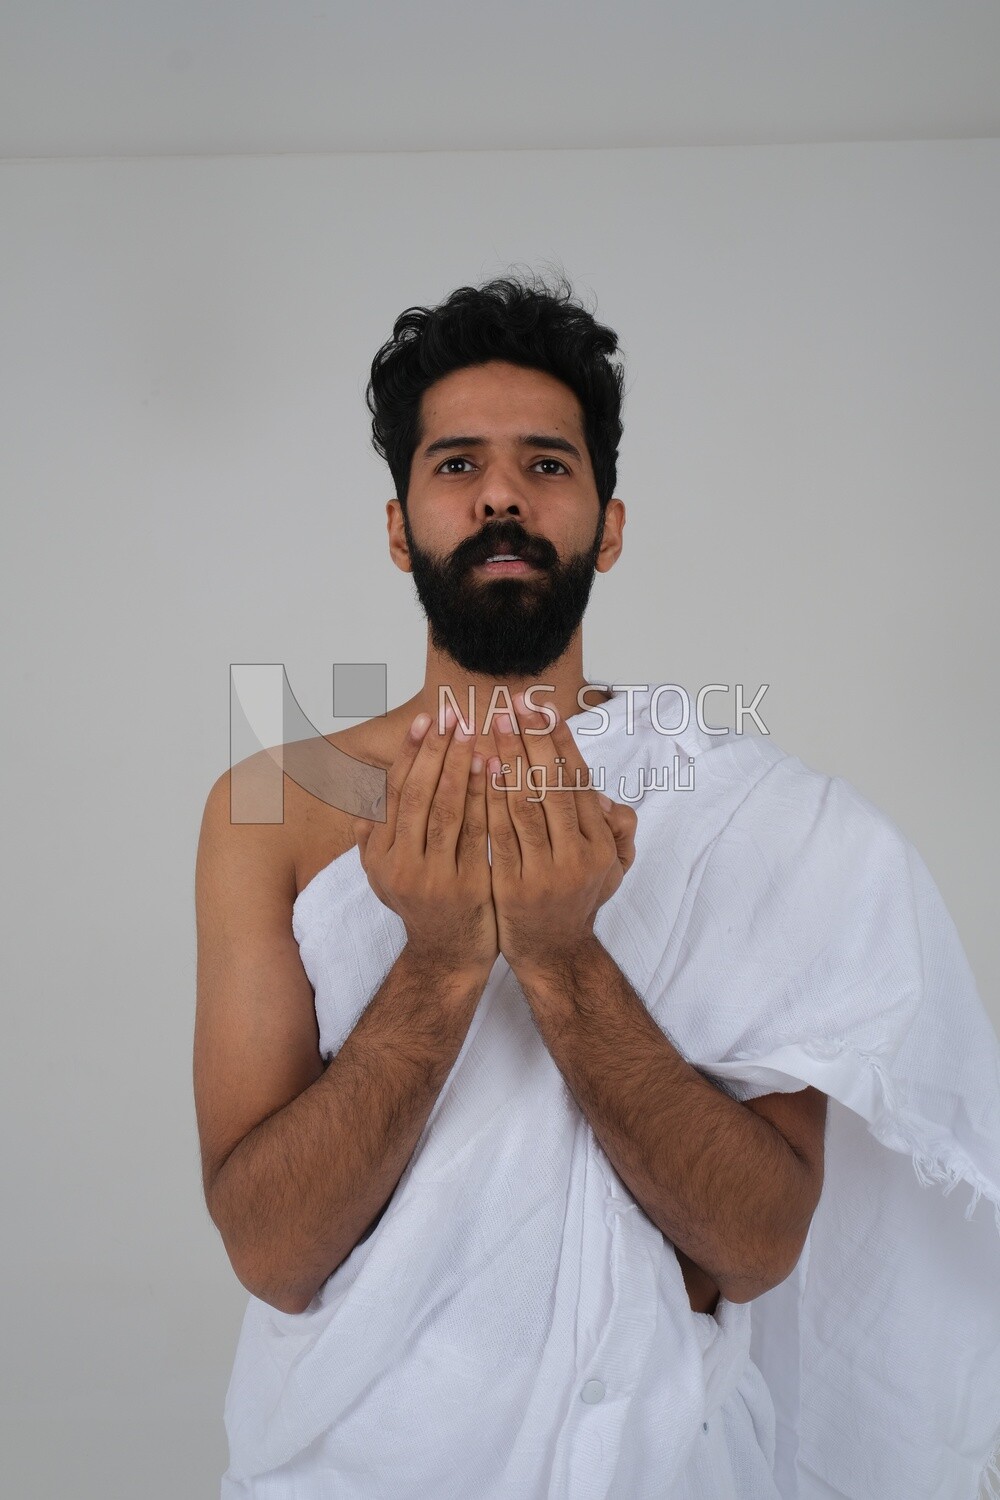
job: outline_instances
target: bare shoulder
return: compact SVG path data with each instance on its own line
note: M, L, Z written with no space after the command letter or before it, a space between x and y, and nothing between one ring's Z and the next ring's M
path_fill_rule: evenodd
M296 895L304 889L319 871L353 847L355 841L351 818L368 816L374 800L383 794L385 777L396 756L402 731L395 712L330 734L284 747L284 782L286 817L294 866Z
M290 822L274 799L274 772L280 776L280 758L273 751L263 750L221 773L209 790L204 807L199 838L196 869L196 888L209 881L223 885L229 868L236 863L265 879L269 890L294 898L294 864Z
M261 750L220 774L209 792L202 824L200 850L223 842L238 849L242 862L251 862L268 886L284 890L290 910L297 896L319 871L355 844L351 818L368 815L373 800L383 791L385 774L393 763L411 714L404 705L390 713L335 732Z
M268 753L263 751L218 776L206 799L196 858L197 987L193 1062L195 1099L206 1197L211 1212L214 1186L227 1158L252 1128L311 1084L322 1073L311 988L299 958L290 919L295 893L295 847L288 821L247 821L247 797L269 791ZM233 807L234 775L240 771L243 806Z
M361 725L312 744L311 759L289 755L295 746L265 748L222 773L211 787L205 803L196 859L197 990L194 1047L194 1086L206 1199L212 1209L215 1185L226 1161L250 1130L315 1082L324 1070L311 985L303 966L291 922L296 895L318 871L353 845L350 815L307 789L308 771L333 756L333 766L370 775L384 757L381 736ZM289 774L289 761L300 770L301 780Z
M262 750L223 772L207 792L196 858L197 987L193 1063L193 1080L206 1203L215 1218L218 1185L228 1159L253 1129L316 1082L324 1071L313 992L292 929L295 898L316 873L354 845L350 801L371 794L372 779L381 780L395 757L395 718L388 716L327 736ZM241 1250L227 1246L241 1280L252 1290L252 1281L241 1276Z

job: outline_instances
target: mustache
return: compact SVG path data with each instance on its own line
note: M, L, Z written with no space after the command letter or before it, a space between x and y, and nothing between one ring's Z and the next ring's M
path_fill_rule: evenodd
M502 522L499 526L489 528L459 546L452 557L452 567L457 572L463 572L469 567L485 562L489 557L499 553L515 553L526 562L541 568L549 568L557 560L555 550L549 542L540 538L532 538L521 528Z

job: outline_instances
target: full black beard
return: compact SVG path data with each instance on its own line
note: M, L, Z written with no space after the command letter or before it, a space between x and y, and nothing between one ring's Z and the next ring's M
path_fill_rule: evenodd
M537 676L564 654L583 616L593 583L604 527L604 508L592 546L562 562L546 538L530 538L515 520L491 523L476 536L462 543L448 559L440 560L416 545L404 510L403 519L415 589L428 623L433 644L466 671L497 678ZM518 550L542 570L536 574L477 578L472 567L492 554Z

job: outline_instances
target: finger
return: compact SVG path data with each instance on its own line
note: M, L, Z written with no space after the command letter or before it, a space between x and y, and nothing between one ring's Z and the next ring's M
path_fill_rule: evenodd
M493 734L501 762L510 766L510 771L502 775L506 811L519 846L522 866L526 856L553 858L546 816L538 793L527 779L532 764L527 756L522 736L511 731L508 716L503 713L494 717Z
M445 711L444 726L432 723L423 734L405 779L400 787L393 845L414 858L422 858L426 853L427 828L431 807L457 720L450 704Z
M459 869L467 870L485 857L488 829L486 798L487 775L485 758L477 752L471 758L465 793L465 809L456 849L456 859Z
M383 826L385 847L391 846L395 837L398 811L401 792L419 752L423 740L432 722L431 715L423 712L414 718L387 774L386 787L386 818Z
M457 866L457 848L465 817L471 765L476 739L475 730L467 731L456 722L445 752L436 789L433 796L427 819L426 845L427 853L443 856L453 870Z
M581 754L568 724L560 719L552 729L550 737L557 754L562 759L565 783L575 789L567 799L573 804L580 834L588 840L601 839L604 835L606 816L598 799L601 795L592 784L594 774Z
M511 816L508 801L507 780L513 780L513 771L509 774L503 772L501 757L491 754L487 759L486 774L486 795L487 823L494 873L498 868L512 877L520 876L522 865L520 844Z
M526 807L532 806L526 799L541 796L542 800L536 804L542 812L550 845L556 859L570 842L578 840L581 832L573 790L573 776L565 746L566 736L572 742L572 735L558 717L550 729L549 723L556 710L548 704L549 714L527 708L519 692L513 699L522 736L526 766L525 783L529 780L526 771L531 770L534 786L528 785L524 795ZM563 734L556 738L561 726Z

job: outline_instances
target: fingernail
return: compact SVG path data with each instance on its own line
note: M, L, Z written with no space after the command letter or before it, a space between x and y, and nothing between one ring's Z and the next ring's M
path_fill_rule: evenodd
M420 739L431 724L431 716L426 713L421 713L416 716L411 725L410 732L414 739Z
M600 804L605 810L609 810L612 806L612 799L602 792L598 792L598 799Z

